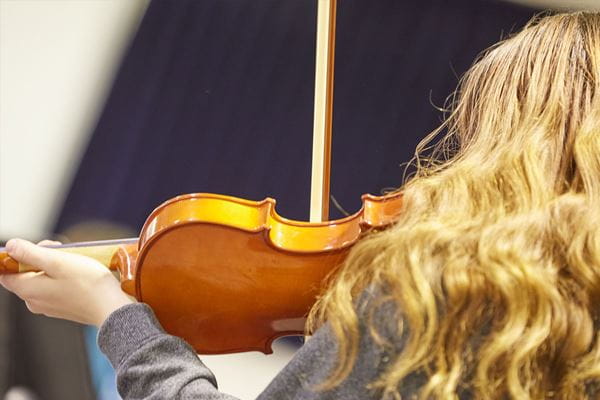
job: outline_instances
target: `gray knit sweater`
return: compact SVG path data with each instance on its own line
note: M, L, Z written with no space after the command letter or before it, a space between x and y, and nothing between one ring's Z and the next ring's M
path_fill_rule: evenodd
M181 339L165 334L148 306L139 303L125 306L115 311L101 327L98 340L101 349L108 357L116 370L118 390L124 399L167 399L234 400L235 398L218 391L215 378L209 369L200 361L192 348ZM398 319L393 306L386 302L370 313L367 301L357 308L359 319L360 340L357 360L350 374L342 384L329 391L317 391L314 386L327 377L337 358L337 347L335 338L326 324L296 353L294 357L259 396L259 400L309 400L324 399L361 400L386 399L380 391L369 389L369 384L384 371L389 362L403 348L407 331L400 338L396 329ZM402 399L413 399L427 380L422 373L413 373L402 380L398 390ZM600 381L596 380L587 385L588 399L600 399ZM367 326L369 320L374 322L380 340L374 340ZM470 400L474 396L465 388L457 396L462 400Z
M112 313L100 329L98 340L100 348L107 356L116 370L118 391L124 399L192 399L233 400L232 396L219 392L215 377L186 342L163 331L150 308L144 304L139 303L125 306ZM381 393L368 387L385 368L388 362L401 347L394 331L396 324L385 324L396 319L384 308L375 314L378 321L382 321L380 332L386 339L392 339L385 346L374 341L371 335L367 333L365 312L359 310L360 326L360 340L358 357L352 371L346 380L334 389L325 391L316 390L315 386L327 377L336 360L337 345L333 335L327 325L320 329L296 354L286 367L279 373L258 398L282 400L291 399L333 399L356 400L382 399ZM405 379L401 389L402 398L409 398L424 381L417 375Z

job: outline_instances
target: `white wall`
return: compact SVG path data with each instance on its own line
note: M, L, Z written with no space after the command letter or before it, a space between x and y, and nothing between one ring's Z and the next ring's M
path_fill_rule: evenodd
M43 238L52 227L57 209L63 201L64 192L70 182L103 103L119 61L148 4L148 0L0 0L0 240L18 236L33 239Z

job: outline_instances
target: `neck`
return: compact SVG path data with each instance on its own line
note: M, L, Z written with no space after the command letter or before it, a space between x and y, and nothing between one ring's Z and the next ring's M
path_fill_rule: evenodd
M126 239L108 240L81 242L67 244L43 246L43 247L55 249L62 251L86 256L94 259L111 269L111 262L113 257L119 248L123 246L137 246L138 238L128 238ZM5 246L0 249L0 274L25 272L30 271L36 271L35 266L28 266L20 263L13 259L8 255Z

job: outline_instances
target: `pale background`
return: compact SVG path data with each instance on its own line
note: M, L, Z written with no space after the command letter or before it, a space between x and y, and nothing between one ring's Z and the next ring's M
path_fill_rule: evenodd
M45 237L52 227L61 204L97 119L122 55L126 49L148 4L148 0L0 0L0 240L18 236L33 239ZM216 374L222 390L244 399L254 398L293 354L287 347L280 346L273 357L252 353L241 355L202 357ZM539 6L573 6L600 9L600 0L509 0L518 3Z

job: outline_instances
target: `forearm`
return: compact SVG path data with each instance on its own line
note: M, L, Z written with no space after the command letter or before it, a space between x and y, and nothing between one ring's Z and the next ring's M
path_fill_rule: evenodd
M236 398L219 392L214 375L199 359L193 349L181 339L167 334L162 330L148 306L140 303L123 307L112 313L102 326L99 333L98 342L101 349L107 356L117 372L117 384L119 392L124 399L169 399L186 398L220 400L232 400Z

